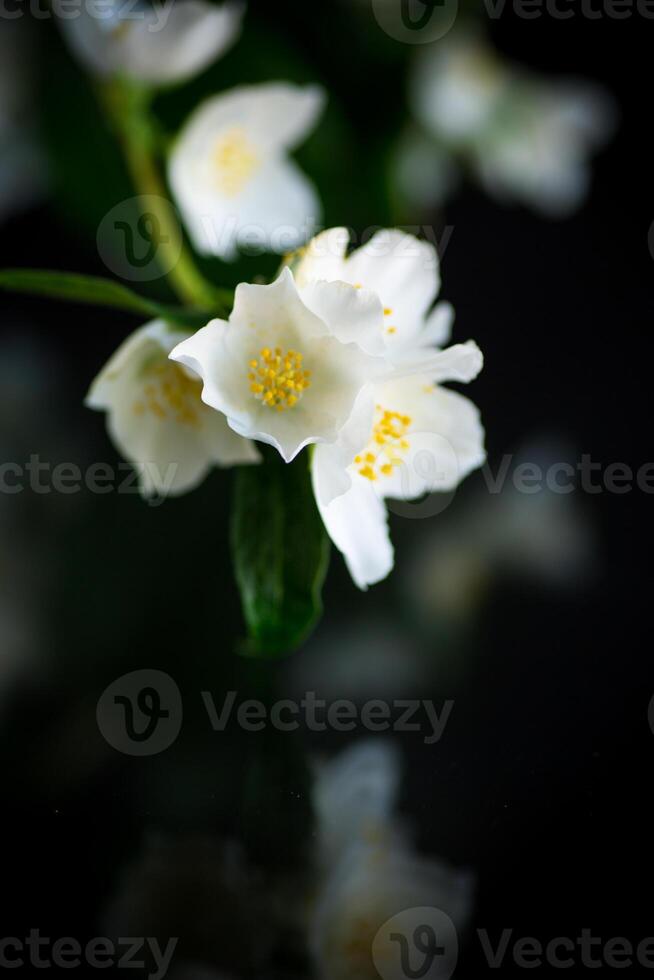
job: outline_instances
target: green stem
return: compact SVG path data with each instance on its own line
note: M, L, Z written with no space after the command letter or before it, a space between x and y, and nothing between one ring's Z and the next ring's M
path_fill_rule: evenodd
M233 291L214 286L201 274L187 245L168 196L167 190L155 161L153 150L155 138L150 110L150 95L145 91L128 87L125 83L115 82L102 92L104 106L119 135L127 165L136 188L141 196L148 196L147 211L154 216L158 224L160 253L162 265L177 296L185 303L219 310L226 313L231 310L233 303Z
M199 272L187 247L182 240L182 234L168 200L165 187L153 159L143 144L128 138L123 141L126 160L136 187L141 195L148 197L147 209L158 221L162 265L166 270L172 287L182 301L189 304L211 307L215 305L218 291ZM165 260L169 250L174 250L174 261Z

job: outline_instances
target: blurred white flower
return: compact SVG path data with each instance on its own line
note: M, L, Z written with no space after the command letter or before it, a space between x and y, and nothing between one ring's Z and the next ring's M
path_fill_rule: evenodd
M316 817L318 857L321 868L328 870L351 846L359 841L374 839L387 830L397 804L401 775L399 753L393 743L379 740L363 740L317 768L313 791L313 804Z
M204 0L181 0L153 6L121 0L109 0L109 4L104 3L101 11L83 4L76 17L61 19L62 31L71 48L86 68L101 76L123 76L142 83L158 86L180 83L201 72L225 52L239 36L244 4L227 2L217 6Z
M374 940L380 928L392 917L408 909L426 907L438 909L448 915L457 928L464 928L471 907L473 883L471 874L453 871L439 862L415 854L406 836L398 827L394 812L400 777L399 758L390 743L368 741L356 744L332 761L318 775L314 791L321 865L325 871L318 892L309 927L310 945L318 975L329 980L364 980L378 977L372 954Z
M433 49L418 57L411 90L413 112L433 141L431 159L424 141L419 144L423 174L434 171L434 187L430 190L426 179L409 182L418 151L415 133L409 134L402 143L397 164L397 178L403 191L417 204L433 204L439 188L446 193L452 182L442 177L454 165L469 167L489 193L502 199L517 200L550 216L564 216L580 206L589 189L591 155L607 141L614 127L615 113L612 101L600 87L584 82L547 80L504 61L479 36L460 34L439 42Z
M34 64L29 32L24 24L11 20L4 23L0 35L0 220L12 213L30 205L38 200L46 184L45 164L35 131L33 115L34 105L29 66Z
M383 316L379 300L371 291L361 291L343 283L317 283L300 298L292 273L286 268L270 286L241 284L236 291L233 311L228 322L215 320L173 350L170 358L187 366L204 380L203 401L225 415L235 433L273 445L288 463L309 443L337 441L345 425L370 427L373 406L359 395L385 367L383 359L370 356L357 343L358 338L380 330Z
M380 232L365 247L344 258L347 239L340 228L319 236L309 247L296 272L303 297L312 287L315 280L341 277L381 296L384 318L381 334L365 340L368 348L381 341L389 367L388 374L363 391L359 402L369 401L373 408L372 421L366 428L361 423L371 415L362 411L344 428L336 445L316 446L312 461L313 486L320 512L331 539L344 556L354 582L362 589L383 579L393 567L393 552L389 536L384 498L413 500L428 492L451 490L471 471L484 463L484 435L476 406L460 395L439 386L446 381L469 382L480 372L484 359L473 341L442 350L437 347L449 338L453 312L449 304L440 303L430 312L440 286L438 256L432 245L395 231Z
M169 182L193 242L199 252L233 260L239 246L248 245L281 253L289 251L303 243L311 234L320 218L321 208L314 186L288 156L289 152L304 141L315 125L324 105L324 93L316 86L301 87L280 82L239 88L205 101L193 114L178 137L169 161Z
M86 402L88 407L107 412L107 427L113 441L123 456L135 466L139 474L141 490L144 495L179 495L195 488L214 465L225 467L258 462L259 457L254 445L233 433L223 416L204 405L200 397L202 384L198 377L169 360L169 353L182 337L191 337L189 333L173 332L162 320L149 323L130 336L107 363L91 386Z

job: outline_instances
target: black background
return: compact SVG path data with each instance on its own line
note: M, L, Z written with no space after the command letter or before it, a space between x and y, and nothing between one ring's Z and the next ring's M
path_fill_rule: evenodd
M240 833L254 854L293 869L305 860L293 828L303 823L306 801L295 789L295 760L304 739L287 737L262 749L256 737L215 736L195 704L197 690L250 689L263 683L260 670L234 657L234 642L242 627L227 557L228 475L216 474L191 496L150 509L134 497L72 497L65 501L26 493L10 500L14 549L35 536L54 572L42 597L42 647L36 669L5 696L2 709L2 934L95 935L123 864L135 856L148 834ZM497 582L465 646L466 670L441 672L432 696L457 702L445 739L435 748L405 737L406 776L402 808L413 818L422 850L474 869L479 884L474 926L539 938L576 937L585 926L602 938L652 936L651 781L654 739L646 718L654 687L650 640L650 497L636 489L626 494L578 494L597 535L596 576L565 593L514 580ZM621 461L635 468L651 460L652 271L647 233L654 218L651 178L651 47L654 23L635 15L625 19L524 20L507 12L491 28L500 51L544 73L583 76L601 81L615 96L622 116L617 136L595 163L592 197L574 218L552 223L517 207L500 207L469 185L445 209L453 233L443 260L444 295L457 309L457 340L473 336L485 352L486 368L470 393L484 414L491 462L535 434L556 435L604 466ZM342 108L350 136L349 151L328 164L339 187L328 204L327 222L366 227L387 221L371 167L404 111L406 51L386 47L365 4L278 2L251 3L248 17L260 40L292 46ZM47 378L28 397L34 413L18 421L18 452L80 462L118 458L106 439L103 421L81 407L90 379L136 321L119 314L3 297L3 332L49 354ZM109 681L140 666L166 669L181 686L190 721L174 748L154 760L124 759L105 747L94 723L95 702ZM0 242L0 266L42 266L106 274L91 242L57 200L6 223ZM364 596L357 593L334 555L326 592L326 629L352 613L388 608L398 587L393 578ZM268 780L252 811L266 831L243 822L245 775L263 756ZM45 88L63 58L56 30L39 24ZM473 934L456 975L478 977L488 970ZM411 548L424 529L396 518L392 528L398 552ZM80 125L79 143L96 137ZM51 438L54 418L65 439Z

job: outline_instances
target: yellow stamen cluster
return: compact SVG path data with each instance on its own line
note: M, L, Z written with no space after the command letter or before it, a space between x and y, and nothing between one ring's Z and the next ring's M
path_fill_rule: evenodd
M396 412L387 410L378 405L376 408L377 416L371 441L365 452L355 457L354 462L360 475L373 482L381 476L391 476L394 468L402 464L402 453L408 449L410 444L405 438L412 421L410 417Z
M255 149L242 128L235 127L220 136L214 145L212 158L216 174L216 182L221 193L228 197L235 197L242 191L245 185L260 166L260 160Z
M261 349L259 359L253 359L249 364L248 379L250 383L250 390L263 404L280 412L295 406L306 389L310 387L311 372L303 369L303 354L290 350L284 353L280 347L274 349L266 348Z
M134 403L133 410L136 415L143 415L148 412L161 420L173 418L178 424L201 428L201 399L202 381L192 377L180 366L167 360L148 367L145 372L146 382L143 389L143 398Z

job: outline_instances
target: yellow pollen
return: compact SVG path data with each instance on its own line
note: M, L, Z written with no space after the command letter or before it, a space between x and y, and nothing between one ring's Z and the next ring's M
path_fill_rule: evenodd
M310 371L303 370L303 355L291 349L284 353L279 346L273 350L266 347L261 350L259 359L250 361L249 366L252 370L248 372L251 393L265 405L280 412L297 404L305 390L310 387Z
M387 328L387 333L391 335L395 334L396 332L396 327L392 326Z
M212 157L218 189L227 197L233 197L238 195L260 166L260 161L255 148L242 128L234 127L221 135L215 142Z
M369 448L354 458L354 463L359 474L370 481L375 481L381 476L392 476L393 468L402 464L402 454L411 446L406 436L412 423L412 418L406 415L384 409L379 404L376 408L376 418Z
M392 315L393 311L392 308L384 308L384 312L383 310L385 316L389 316Z
M202 404L201 399L202 382L197 378L192 377L180 365L168 360L157 361L145 367L144 374L145 382L142 393L142 399L136 401L132 407L135 414L140 416L149 413L161 420L171 419L180 424L200 428L202 424L201 419Z

